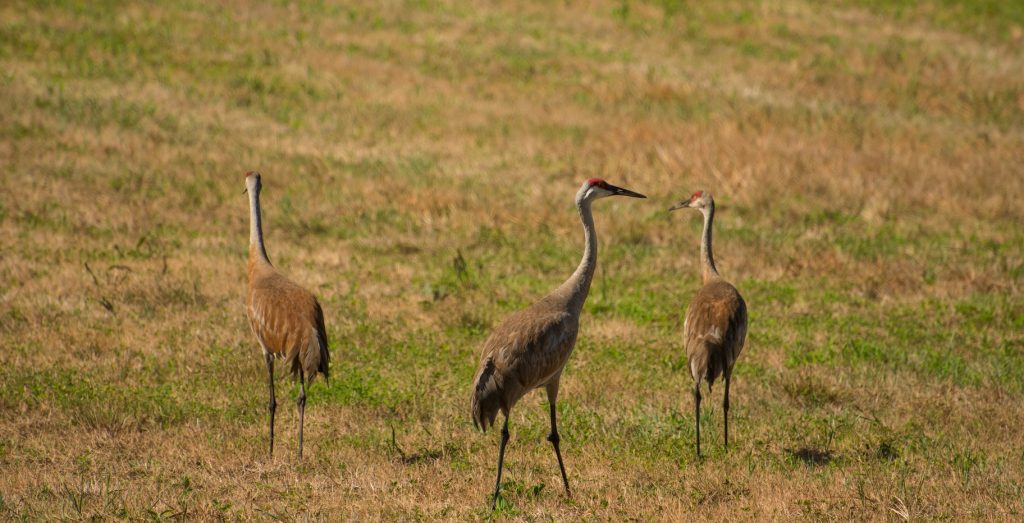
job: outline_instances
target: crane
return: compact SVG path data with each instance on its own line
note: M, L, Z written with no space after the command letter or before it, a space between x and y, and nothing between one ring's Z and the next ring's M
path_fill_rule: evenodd
M689 368L694 382L693 394L695 405L696 431L696 455L700 460L700 422L701 380L707 380L709 391L718 375L724 375L724 387L723 410L725 447L728 447L728 421L730 381L733 367L743 348L747 331L747 311L745 302L736 288L719 275L714 262L712 250L712 229L715 207L712 195L705 191L696 191L691 197L672 206L669 211L685 208L694 208L701 212L704 218L702 239L700 251L703 285L691 302L684 320L683 334Z
M268 371L269 405L269 453L273 454L276 403L274 385L274 360L283 357L291 374L299 379L300 392L296 400L299 412L299 437L298 456L302 457L303 441L304 411L306 396L305 385L320 373L327 379L329 363L328 339L321 307L314 295L276 270L268 259L263 239L260 205L261 176L257 171L246 172L245 178L250 207L250 238L247 271L247 290L246 309L251 329L261 347Z
M597 265L597 240L591 205L597 199L616 195L645 198L642 194L614 186L599 178L592 178L583 183L574 200L584 228L584 254L576 270L564 283L532 305L509 316L493 331L483 346L479 367L473 382L472 413L474 424L483 431L493 424L499 411L504 415L492 509L497 505L505 450L509 438L508 419L511 409L529 390L544 387L549 398L550 432L547 438L553 445L567 496L572 496L560 450L560 441L556 421L556 404L561 374L574 346L578 332L580 315Z

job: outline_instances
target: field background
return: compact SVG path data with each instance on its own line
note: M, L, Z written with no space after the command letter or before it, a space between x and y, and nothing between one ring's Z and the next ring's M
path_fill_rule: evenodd
M484 519L565 520L1022 519L1024 500L1024 4L1006 1L548 2L384 2L340 7L332 2L12 1L0 7L0 519ZM582 180L595 175L646 194L650 200L610 199L595 203L601 257L576 348L562 381L560 427L574 498L565 500L550 446L544 394L531 394L515 410L499 511L487 511L499 433L474 433L469 414L470 382L489 327L565 280L581 256L582 232L571 201ZM295 459L295 385L279 379L278 450L266 459L266 372L243 311L248 222L243 172L261 170L268 251L277 266L320 296L332 342L332 379L310 387L304 460ZM684 308L698 287L699 216L665 208L699 188L713 191L720 206L715 235L719 268L746 296L751 332L733 383L733 447L721 449L721 387L705 404L706 461L694 462L692 402L680 338Z

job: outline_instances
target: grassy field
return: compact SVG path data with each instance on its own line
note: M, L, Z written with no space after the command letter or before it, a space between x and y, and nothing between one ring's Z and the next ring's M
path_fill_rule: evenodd
M1024 4L992 0L711 2L496 2L480 4L387 1L343 8L331 2L13 1L0 7L0 519L81 519L628 520L1021 520L1024 504ZM468 402L479 350L492 325L566 279L579 260L583 235L571 201L582 180L594 175L646 194L650 200L605 200L594 205L601 252L577 347L563 376L559 407L563 449L575 496L566 500L549 443L544 394L529 395L514 412L503 495L496 512L487 511L499 434L474 432ZM304 460L296 460L296 385L278 381L278 453L266 459L265 370L243 308L248 226L243 172L261 170L267 247L276 265L320 296L332 342L332 380L309 389ZM732 385L732 447L721 449L721 387L704 403L705 462L695 462L692 402L681 341L682 313L698 286L699 217L665 209L698 188L713 191L720 206L715 233L718 269L744 293L750 312L749 336Z

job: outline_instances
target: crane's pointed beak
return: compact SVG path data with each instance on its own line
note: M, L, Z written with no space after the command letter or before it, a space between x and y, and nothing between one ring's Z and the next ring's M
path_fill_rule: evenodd
M607 184L607 189L612 191L613 195L617 195L626 196L637 198L646 198L646 196L642 194L626 189L609 184Z
M677 203L668 209L669 212L684 208L690 207L690 200L685 200L687 201L682 201Z

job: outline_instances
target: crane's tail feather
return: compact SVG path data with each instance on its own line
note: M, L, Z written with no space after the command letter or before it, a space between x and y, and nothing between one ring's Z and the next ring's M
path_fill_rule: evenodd
M320 330L314 340L309 344L307 358L304 364L304 372L312 380L318 373L323 375L326 381L329 377L329 363L330 357L326 335Z
M306 368L306 374L314 378L318 372L323 374L326 382L329 378L329 362L330 358L328 338L321 307L316 302L316 328L314 334L314 339L311 343L309 348L310 352L316 354L315 361L312 357Z
M706 381L710 390L716 380L731 366L727 360L722 355L722 350L713 345L708 350L699 352L691 356L689 360L691 375L695 382Z
M476 379L472 399L472 415L475 427L482 431L486 431L494 422L498 413L502 408L502 392L499 385L495 379L495 365L492 358L488 357L483 363Z
M330 356L326 336L314 330L308 342L291 350L286 357L287 361L287 367L293 376L298 377L301 371L308 383L313 381L318 374L323 374L326 380L329 376L329 362Z

